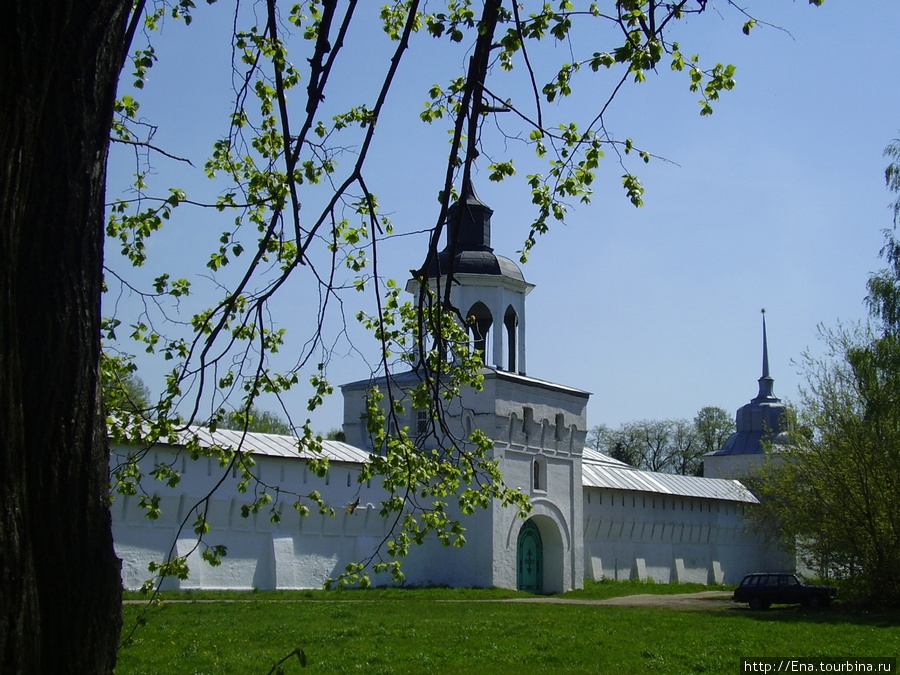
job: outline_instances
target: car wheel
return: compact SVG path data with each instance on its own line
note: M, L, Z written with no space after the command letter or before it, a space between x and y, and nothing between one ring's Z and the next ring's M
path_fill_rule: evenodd
M755 610L763 610L769 608L769 603L767 603L760 598L754 597L749 601L749 605L750 609Z
M816 596L808 597L804 604L807 609L814 610L819 608L822 606L822 602L820 598Z

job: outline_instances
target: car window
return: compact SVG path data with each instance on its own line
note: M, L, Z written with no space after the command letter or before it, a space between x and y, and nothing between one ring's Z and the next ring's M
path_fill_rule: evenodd
M787 586L799 586L800 584L798 580L795 576L791 575L786 575L783 580L783 584Z

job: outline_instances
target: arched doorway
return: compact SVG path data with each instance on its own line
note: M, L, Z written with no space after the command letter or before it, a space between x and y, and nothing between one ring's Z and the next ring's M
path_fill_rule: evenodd
M519 533L517 543L517 589L534 593L541 593L543 589L543 548L540 532L533 520L528 520L523 525Z

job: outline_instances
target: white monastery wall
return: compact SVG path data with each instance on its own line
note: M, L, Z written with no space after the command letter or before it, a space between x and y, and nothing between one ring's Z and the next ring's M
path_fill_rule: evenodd
M765 537L749 530L745 518L746 511L754 504L722 500L586 487L584 501L585 577L596 580L604 578L620 580L630 579L651 580L658 582L738 583L746 573L766 569L778 569L785 563L779 550L768 548Z
M583 586L583 579L652 579L658 582L684 581L736 583L746 572L770 569L791 569L792 563L779 552L768 548L764 538L746 529L744 516L753 503L736 499L666 494L642 489L619 489L585 484L590 466L591 480L642 481L660 485L674 480L695 483L700 491L722 490L722 481L652 474L613 464L614 460L583 462L577 409L573 425L547 425L546 417L532 426L541 433L524 433L523 418L510 411L508 417L480 415L482 421L504 432L494 448L507 484L528 493L533 507L528 519L538 527L543 543L543 592L558 592ZM145 484L160 495L161 517L148 520L136 497L116 495L113 504L113 531L118 554L123 560L123 581L127 589L139 588L149 576L148 563L165 559L174 543L174 554L186 556L192 573L187 580L168 579L167 588L242 589L313 589L341 573L347 564L365 559L388 534L388 522L378 513L385 494L378 481L359 484L359 463L333 461L326 477L315 476L301 457L255 454L255 472L264 482L303 494L318 490L336 511L332 518L315 512L303 518L292 508L293 496L278 505L282 521L272 524L268 509L241 518L241 506L249 500L238 491L239 474L231 471L209 502L207 517L212 529L205 537L206 545L225 544L229 552L215 568L202 561L193 527L196 506L219 479L222 471L215 459L189 460L175 448L164 446L146 453L141 463L145 475L160 462L170 463L182 470L182 481L172 488L147 476ZM486 510L462 518L467 544L464 548L444 547L434 538L413 549L402 565L408 584L517 588L518 537L526 520L495 502ZM507 398L499 397L498 410L511 411L517 406ZM374 584L391 583L388 575L372 575ZM359 497L360 505L350 514L345 507ZM114 448L113 461L127 450Z
M281 521L273 524L268 508L243 519L240 507L250 500L238 491L238 472L231 472L209 501L207 520L212 530L202 537L206 545L226 544L227 554L216 568L203 561L194 530L197 504L222 476L217 460L202 458L195 462L177 453L177 448L162 447L149 452L141 462L145 475L144 486L160 495L160 518L148 519L136 496L115 495L113 502L113 533L117 553L123 560L123 585L136 590L152 575L148 570L149 562L165 560L174 544L174 555L187 556L190 573L188 580L167 579L165 588L226 589L291 589L320 588L327 579L337 577L349 563L367 558L388 534L389 520L380 516L380 502L386 496L377 479L367 484L358 484L359 465L332 462L328 475L322 479L309 470L304 459L255 455L257 475L266 482L305 494L317 489L336 511L334 516L322 515L312 506L310 515L301 517L292 506L294 499L286 496L282 505L269 504L280 511ZM414 547L402 567L409 584L441 584L478 587L490 584L490 512L481 512L463 519L468 544L465 548L445 547L434 538L421 547ZM182 472L181 481L173 488L147 475L158 462L174 462ZM390 575L371 575L375 584L390 583ZM361 504L350 514L345 507L359 496ZM129 451L124 448L113 448L113 462Z

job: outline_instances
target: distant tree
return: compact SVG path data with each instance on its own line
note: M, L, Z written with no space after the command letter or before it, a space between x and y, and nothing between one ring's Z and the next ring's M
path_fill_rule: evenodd
M636 440L636 447L640 460L640 466L651 471L664 472L669 471L672 467L672 449L671 445L673 433L673 428L671 422L667 420L642 420L631 424L631 432Z
M688 475L702 475L702 454L721 447L734 429L734 423L723 409L715 407L705 407L698 412L693 421L685 419L657 420L646 419L625 423L615 429L602 425L595 426L587 435L586 445L632 466L650 470Z
M700 454L706 454L721 449L729 437L736 429L734 418L722 408L713 406L706 406L700 410L694 418L693 423L700 449Z
M137 374L135 365L131 360L122 357L103 354L101 358L101 384L103 401L108 413L120 412L124 411L141 414L149 414L152 408L150 391L143 381Z
M602 424L592 427L587 433L585 441L585 447L608 454L607 449L608 438L611 431L607 426Z
M219 428L282 435L292 435L293 431L290 424L275 413L265 410L261 410L252 405L249 409L243 409L227 414L219 424Z
M670 449L669 453L672 473L684 475L702 475L702 461L703 449L694 423L685 419L680 420L673 420L669 422L671 430L670 441Z
M331 440L335 441L346 442L346 436L343 429L337 428L333 428L327 432L325 436L326 440Z
M624 426L619 431L614 433L613 437L613 443L608 453L612 457L631 466L640 467L642 460L639 450L640 438L637 434L637 430L633 425L629 424Z
M637 466L640 462L640 457L637 449L638 439L634 434L634 427L630 424L626 424L614 430L605 425L599 425L592 428L588 433L586 440L586 446L632 466Z

